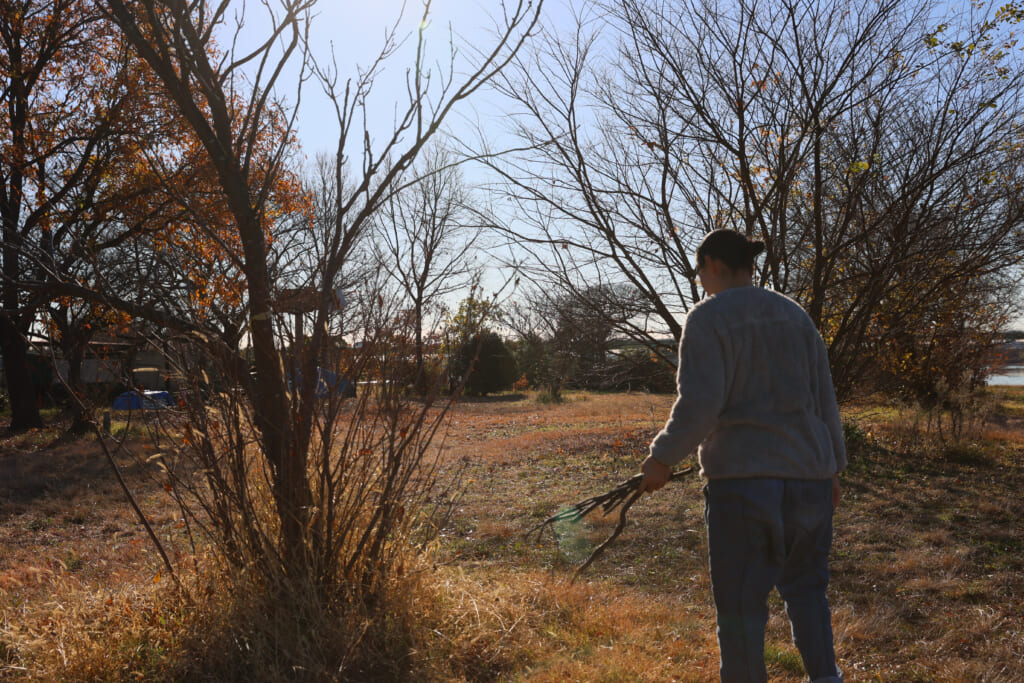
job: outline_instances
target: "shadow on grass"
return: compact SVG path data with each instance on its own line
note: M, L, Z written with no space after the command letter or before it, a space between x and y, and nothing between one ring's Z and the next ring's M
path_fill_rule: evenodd
M468 395L463 395L456 400L457 403L472 404L476 404L513 403L525 400L528 396L522 393L514 392L514 393L491 395L476 396Z
M44 501L68 504L80 495L97 496L111 500L123 500L123 495L109 464L100 447L92 436L71 439L55 432L41 432L33 435L23 435L0 442L0 523L34 508ZM146 480L143 466L127 454L122 453L115 457L123 474L137 485ZM157 486L151 482L146 482L147 486Z

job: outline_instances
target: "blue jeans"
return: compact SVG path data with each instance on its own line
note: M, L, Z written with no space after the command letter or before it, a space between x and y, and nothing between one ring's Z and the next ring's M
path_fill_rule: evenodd
M826 595L829 578L828 558L832 539L832 486L830 480L763 479L710 480L704 488L712 589L717 612L722 682L767 682L764 658L764 632L768 617L767 598L773 587L777 588L786 605L794 640L811 681L842 681L841 675L836 667L830 611Z

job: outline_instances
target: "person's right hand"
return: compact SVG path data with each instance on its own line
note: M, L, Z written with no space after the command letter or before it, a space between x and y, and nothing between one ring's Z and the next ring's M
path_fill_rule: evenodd
M649 456L643 462L641 466L641 473L644 475L639 487L640 492L654 492L661 488L670 480L672 472L672 468Z

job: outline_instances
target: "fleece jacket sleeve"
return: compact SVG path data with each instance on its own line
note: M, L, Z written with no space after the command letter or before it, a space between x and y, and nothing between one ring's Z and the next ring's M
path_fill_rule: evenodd
M716 425L725 400L726 376L724 350L718 336L696 308L686 319L680 342L677 377L678 395L665 426L656 436L650 446L650 455L665 465L674 466L695 450Z

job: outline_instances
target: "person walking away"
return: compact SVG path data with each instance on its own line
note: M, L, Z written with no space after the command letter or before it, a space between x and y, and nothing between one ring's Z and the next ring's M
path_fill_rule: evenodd
M808 315L796 302L776 292L753 285L754 260L766 246L730 229L719 229L706 235L696 253L697 273L707 296L687 313L680 341L677 378L678 395L665 425L651 443L649 456L643 461L641 491L652 492L664 487L674 466L699 446L698 457L703 479L711 581L717 617L721 680L726 683L767 682L763 636L768 617L767 598L773 588L779 590L792 626L793 637L811 682L842 682L835 660L830 608L827 599L833 512L841 497L838 476L847 463L841 423L824 342Z

